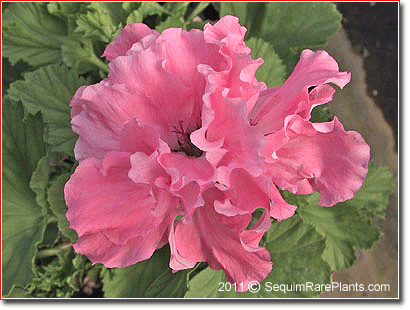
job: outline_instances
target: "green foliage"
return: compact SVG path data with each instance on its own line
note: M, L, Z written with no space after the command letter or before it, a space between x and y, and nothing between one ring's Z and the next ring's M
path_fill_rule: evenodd
M314 226L319 233L326 238L326 248L323 254L323 258L333 270L343 269L351 266L355 260L355 248L361 248L366 249L371 247L373 243L379 239L379 233L377 227L371 224L370 220L362 216L357 208L346 203L337 205L331 208L327 208L319 206L319 194L308 196L305 203L299 203L297 212L300 217L306 222Z
M123 25L122 24L126 17L126 13L122 7L122 3L118 2L91 2L87 7L87 12L79 15L77 21L78 26L75 31L83 33L85 37L102 41L108 43L114 39L120 32Z
M44 231L42 241L37 244L37 250L34 256L33 270L35 275L32 282L26 288L26 297L47 298L66 298L70 297L84 289L87 283L90 283L90 277L94 274L96 270L99 272L100 266L92 266L88 259L83 256L76 254L70 244L65 244L61 237L56 222L49 223ZM99 281L98 277L91 280L95 288Z
M50 146L52 151L66 152L68 154L73 154L73 149L77 136L71 131L71 120L69 103L77 88L87 83L85 79L77 75L74 71L70 70L65 66L55 65L50 65L24 74L24 80L19 80L12 83L8 92L8 97L14 100L22 102L25 109L25 115L30 114L35 114L40 111L48 128L45 134L45 140Z
M281 222L273 221L271 229L265 234L261 245L269 251L274 265L272 272L262 284L258 293L236 293L232 286L221 289L220 283L226 283L225 272L212 270L204 262L192 270L173 273L168 265L170 253L168 245L158 249L150 259L122 269L109 269L91 263L87 258L75 253L70 244L78 239L65 217L67 209L64 198L64 186L74 170L73 148L77 137L72 131L69 103L76 90L82 85L98 82L108 74L107 61L100 57L107 44L115 38L127 23L143 22L153 29L160 31L170 27L180 27L184 29L201 28L207 22L202 12L210 3L162 2L17 2L4 4L3 25L3 95L3 112L2 178L3 295L12 298L36 297L43 298L91 296L102 289L105 297L120 298L202 298L206 297L219 298L304 298L317 296L320 290L272 290L273 285L289 285L311 282L320 286L329 283L331 271L351 266L355 260L355 250L370 248L380 236L377 228L371 222L371 217L383 218L390 194L395 188L393 174L385 167L377 167L371 163L366 181L353 199L329 208L319 207L319 195L297 196L284 191L284 198L298 207L296 216ZM236 15L247 29L246 44L252 49L252 59L263 58L264 63L255 74L259 81L264 81L269 87L281 85L293 69L303 48L320 49L340 26L341 17L332 3L252 2L222 2L213 6L220 10L220 17L229 14ZM313 109L311 122L329 121L331 117L326 106L320 106Z
M55 16L50 15L47 11L45 3L33 2L24 2L20 3L10 3L2 15L3 17L3 27L2 48L3 56L8 57L12 64L16 64L19 60L23 60L33 66L48 65L46 64L57 63L61 60L61 52L60 47L63 39L67 34L67 30L64 22Z
M295 284L304 284L310 282L316 285L324 285L330 282L330 267L322 260L321 255L325 247L325 239L319 235L312 226L305 223L295 216L282 222L274 222L271 228L266 235L266 240L263 245L270 253L274 266L272 271L269 275L260 285L260 291L253 293L251 292L239 293L235 291L233 286L224 286L219 283L226 283L224 273L220 271L215 271L208 268L197 275L189 282L189 290L185 296L189 298L207 297L215 298L303 298L316 296L319 292L307 290L296 290L291 291L279 290L276 291L271 288L276 286L285 285L290 288ZM235 283L238 287L243 284Z
M129 267L120 269L116 268L110 269L104 269L102 273L102 279L104 284L103 289L105 297L114 298L157 298L166 297L170 298L183 297L186 290L187 276L187 271L180 271L174 274L168 266L170 254L169 247L166 246L156 251L150 259L136 264Z
M372 161L370 163L367 177L360 190L356 194L354 198L345 203L365 212L368 215L378 217L383 219L385 213L386 207L389 202L389 198L396 186L394 176L388 167L380 166L376 166Z
M40 240L44 224L44 216L29 185L31 176L36 167L37 163L46 151L46 146L42 140L43 126L41 115L29 116L23 124L23 109L21 105L3 99L2 108L2 237L2 295L7 294L14 283L23 286L29 283L33 275L31 271L31 262L35 249L34 244Z
M260 81L265 82L268 87L277 86L281 85L285 80L286 68L283 64L281 59L275 52L271 44L267 43L262 39L253 37L246 41L246 45L251 49L251 56L255 59L259 57L264 59L264 63L258 70L256 74L256 78Z
M221 16L229 14L235 15L239 17L242 24L246 25L248 28L247 38L255 36L263 39L267 42L271 44L283 61L287 68L288 74L292 72L295 65L299 57L300 51L307 48L316 49L323 47L327 41L341 26L341 16L333 3L319 2L266 2L262 3L254 2L221 2Z

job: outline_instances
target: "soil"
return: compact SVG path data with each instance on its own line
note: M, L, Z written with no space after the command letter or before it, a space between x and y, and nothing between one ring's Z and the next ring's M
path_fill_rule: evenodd
M398 2L364 2L358 3L343 2L337 3L337 7L343 16L342 24L355 51L361 55L364 59L364 67L366 74L367 93L372 97L375 102L382 110L385 118L392 128L394 132L396 146L398 141L398 49L398 11L399 7Z

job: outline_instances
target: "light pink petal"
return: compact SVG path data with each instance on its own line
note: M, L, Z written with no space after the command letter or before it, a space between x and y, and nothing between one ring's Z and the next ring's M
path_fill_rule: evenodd
M312 107L329 102L332 98L334 91L324 84L333 83L342 88L350 81L350 73L346 72L339 72L339 68L337 63L326 51L319 51L303 50L300 59L292 74L280 87L269 88L261 93L259 99L249 115L249 119L252 124L259 127L264 134L274 133L283 127L285 118L289 115L297 114L306 119L310 118ZM309 87L317 87L309 92Z
M179 153L173 152L169 152L171 153L166 153L159 156L158 159L159 164L163 167L172 178L172 182L171 187L172 190L178 190L189 182L194 181L199 184L203 184L208 182L212 180L214 173L214 168L207 160L204 156L198 157L194 157L188 156L180 151Z
M226 15L213 25L209 24L209 23L204 26L204 35L206 42L218 45L227 45L233 52L238 53L250 53L250 49L244 44L244 39L247 29L239 24L239 18L230 15Z
M256 252L260 250L259 245L261 240L264 235L269 229L271 226L271 222L269 213L265 210L261 216L256 224L255 224L248 230L243 231L240 235L242 245L247 251L252 252Z
M206 257L202 254L201 238L195 226L191 223L187 225L180 221L177 221L175 229L171 229L169 236L169 241L171 252L170 262L169 267L176 271L193 268L197 262L206 261ZM178 246L177 244L176 237L178 240Z
M204 35L205 41L213 44L219 47L219 53L225 58L226 68L220 68L209 66L205 63L198 66L199 70L206 78L208 82L216 87L221 87L227 89L226 97L233 98L239 97L245 100L248 113L254 105L259 97L259 91L266 89L265 83L256 81L255 74L257 70L263 63L263 59L252 60L250 54L251 50L245 45L244 38L246 31L245 27L240 26L238 17L227 15L220 19L215 25L207 24L204 28Z
M243 100L239 98L232 99L224 97L220 89L218 89L204 97L205 102L207 106L204 110L204 113L212 113L213 119L209 124L204 123L202 131L194 132L191 136L191 140L195 145L201 149L207 147L207 143L219 143L223 141L221 148L209 148L206 154L207 159L217 166L226 166L232 168L244 168L253 175L257 175L261 173L263 169L263 158L258 154L262 147L263 143L263 137L256 128L250 126L246 116L246 106ZM219 162L215 162L215 158L220 158Z
M247 290L247 286L250 281L263 281L272 269L272 264L270 261L270 256L266 249L256 247L256 241L260 236L242 234L249 223L251 219L251 215L243 215L228 217L215 212L213 206L215 200L224 200L224 194L216 189L210 189L204 194L205 206L197 209L195 213L191 224L186 224L181 221L177 223L175 234L175 247L178 251L179 256L191 262L202 261L205 259L209 264L211 268L216 270L223 269L227 276L227 281L241 283L243 283L243 287L238 287L239 292Z
M186 185L178 191L173 194L180 198L180 201L184 209L185 221L191 221L192 214L195 212L196 208L203 206L204 202L201 195L201 188L196 181L192 181Z
M137 184L149 184L150 186L154 185L159 178L163 179L165 178L169 179L169 177L165 170L160 166L157 160L158 156L158 152L157 151L147 156L144 152L136 152L130 156L131 165L131 169L129 169L128 175L131 180Z
M151 211L155 205L155 201L151 195L148 187L140 184L136 184L128 178L128 171L130 167L129 153L117 153L111 152L106 155L102 161L94 158L87 159L80 163L75 172L65 186L65 197L68 208L66 215L70 223L70 227L74 229L80 237L86 234L94 234L102 231L113 243L123 244L133 236L144 235L150 231L157 228L162 219L152 215Z
M161 139L165 141L172 149L178 148L178 138L176 131L183 129L185 132L196 129L200 127L200 115L202 103L202 98L190 88L183 84L182 80L173 73L166 70L163 63L164 59L162 55L161 45L155 44L149 48L128 56L121 56L114 59L110 64L110 71L109 82L113 84L120 84L127 89L126 93L133 102L135 109L139 112L134 116L137 117L142 126L149 126L156 129L160 134Z
M103 158L104 154L110 151L120 151L120 134L123 128L124 123L130 119L134 118L137 111L132 99L128 96L125 88L121 85L109 85L105 80L97 84L79 88L71 101L70 105L72 108L71 114L73 131L79 135L75 148L75 153L76 159L80 161L89 157Z
M280 221L284 220L293 216L297 208L297 206L289 204L284 200L276 186L272 184L270 191L271 204L270 209L270 216L274 218L279 221Z
M165 224L161 224L158 228L142 236L132 237L123 244L116 244L106 237L105 232L99 232L91 234L82 235L74 245L73 243L73 247L77 253L87 256L93 263L101 263L108 268L124 268L151 257L153 253L156 249L161 247L161 239L165 232L167 226Z
M189 32L179 28L170 28L163 31L157 42L161 43L162 54L165 59L163 65L166 70L173 73L200 99L205 91L206 80L198 71L198 65L205 64L210 66L217 70L223 70L226 65L223 56L219 54L218 47L213 44L209 44L205 42L203 32L194 28ZM197 111L193 113L198 116L201 111L201 105L196 105ZM192 131L198 128L188 128Z
M120 137L120 147L121 151L129 152L131 153L142 152L149 156L150 155L159 148L159 134L157 130L148 126L143 126L139 123L137 119L132 119L125 124Z
M276 152L278 159L274 164L269 165L269 171L273 176L274 182L280 187L296 194L308 194L316 191L321 194L321 205L328 206L353 198L354 194L359 190L366 177L371 150L359 133L352 131L345 131L342 125L336 117L332 122L312 124L298 116L291 116L286 119L286 134L290 140Z
M109 44L106 48L103 55L110 61L119 56L124 56L134 43L138 42L146 36L151 35L158 36L160 34L156 31L151 29L142 23L137 23L131 24L125 26L122 31L120 35L118 35L116 39Z
M267 190L269 186L269 179L264 177L259 177L257 178L253 177L243 169L232 169L228 186L229 190L229 196L224 202L215 201L215 210L219 213L229 216L244 214L250 214L258 208L263 208L269 210L270 206L270 199Z

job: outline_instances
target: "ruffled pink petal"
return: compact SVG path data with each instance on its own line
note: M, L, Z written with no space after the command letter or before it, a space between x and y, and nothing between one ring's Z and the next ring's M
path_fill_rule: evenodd
M243 283L243 286L237 287L238 291L246 291L249 281L263 281L272 269L272 264L270 261L270 255L266 249L257 247L257 241L261 236L257 236L252 233L248 234L244 232L251 219L251 214L229 217L216 213L213 207L214 201L224 199L224 194L216 189L210 189L204 194L205 206L198 209L195 213L191 224L186 224L181 221L176 224L174 240L179 260L184 259L191 262L203 261L204 260L208 262L211 268L216 270L223 269L227 277L227 281L239 283ZM264 226L267 227L265 218L265 225L257 225L257 230ZM174 267L178 266L175 261ZM259 234L263 234L261 230Z
M215 210L219 213L229 216L244 214L249 214L253 212L258 208L263 208L269 210L270 204L270 199L267 192L263 190L268 188L268 178L261 177L257 178L253 177L243 169L237 169L232 170L230 174L230 182L227 187L229 190L229 196L224 202L215 201Z
M218 47L213 44L209 44L205 42L203 32L194 28L189 32L179 28L170 28L163 31L158 41L161 45L162 53L164 60L163 64L164 69L175 74L182 81L184 85L190 88L192 92L197 98L201 98L205 91L206 80L198 71L198 65L205 64L210 66L217 70L223 70L226 66L223 56L219 54ZM199 116L201 112L201 105L195 105L196 110L193 114ZM190 132L198 128L187 128ZM197 122L200 123L200 118Z
M93 263L101 263L108 268L124 268L151 257L154 251L162 246L162 242L161 240L166 231L167 225L163 224L156 229L142 236L133 237L129 239L123 244L118 244L109 239L104 232L99 232L92 234L87 234L80 236L77 242L72 246L77 253L87 256Z
M263 158L257 153L261 150L263 143L263 136L259 134L258 130L249 125L246 115L246 106L243 100L239 98L232 99L223 97L222 90L218 89L204 97L206 106L202 112L212 114L212 121L207 124L205 121L200 131L191 134L191 140L199 149L208 149L206 156L208 160L217 166L226 166L232 168L244 168L253 175L257 175L263 172ZM210 143L219 144L223 141L221 148L209 148ZM215 162L215 158L219 158L219 162Z
M284 120L288 115L297 114L306 119L310 118L312 107L329 102L332 98L334 90L324 84L333 83L342 88L350 81L350 73L346 72L339 72L339 68L337 63L326 51L318 51L304 50L298 63L290 77L279 87L270 88L262 92L258 101L249 114L249 119L252 124L259 127L264 134L269 134L278 131L284 124ZM308 87L316 87L310 93Z
M207 160L204 156L198 157L194 157L188 156L183 153L170 152L170 153L161 154L158 158L159 163L167 172L171 176L172 180L171 189L174 190L178 190L189 182L194 181L200 184L204 184L212 180L214 173L214 168Z
M120 147L121 151L129 152L131 153L142 152L149 156L150 155L159 148L159 133L155 129L148 126L143 126L139 123L137 119L132 119L125 124L121 133L120 138Z
M366 176L370 157L370 148L358 132L346 131L336 117L332 122L312 124L298 116L289 116L286 120L286 134L290 140L276 152L278 160L269 166L269 171L272 175L275 183L280 187L296 194L308 194L316 191L321 194L321 205L328 206L353 198L354 194L359 190Z
M126 93L130 99L138 112L135 116L143 126L149 126L156 129L160 133L160 137L173 149L178 147L176 131L182 128L185 132L189 132L189 129L198 128L200 125L200 113L203 99L183 83L179 77L165 69L163 63L163 58L160 45L156 44L149 48L128 56L120 57L115 58L110 64L110 70L109 83L114 84L120 84L127 89Z
M297 206L289 204L284 200L276 186L272 184L270 188L269 195L271 199L270 211L269 215L279 221L285 220L285 219L289 218L294 215L297 208Z
M125 26L122 31L120 35L118 35L116 39L109 44L106 48L102 56L104 56L110 61L119 56L124 56L134 43L138 42L145 37L149 35L153 35L157 36L160 34L156 31L151 29L143 23L137 23L131 24Z
M209 23L204 26L203 34L206 42L221 46L223 44L228 46L233 52L238 53L250 53L250 49L244 44L244 39L247 29L239 24L239 18L231 15L226 15L213 25L209 24Z
M213 44L219 47L219 52L225 59L226 67L218 69L214 66L209 66L205 63L198 66L199 70L206 78L208 82L216 87L220 87L226 89L226 97L233 98L239 97L245 100L248 113L254 105L259 97L259 92L266 89L266 84L262 82L258 82L255 76L256 71L263 63L263 59L252 60L250 54L251 50L245 45L244 38L246 31L245 27L240 26L238 17L227 15L222 18L214 25L207 24L204 28L204 37L206 42Z
M118 153L112 152L106 154L102 161L94 158L87 159L80 163L75 172L65 186L65 197L68 208L66 215L71 227L76 231L79 236L96 234L100 232L113 242L117 244L124 244L129 239L135 236L144 235L157 228L162 219L153 215L151 211L155 205L155 201L149 191L149 187L132 182L128 177L130 166L129 153Z
M131 98L127 94L127 92L123 85L109 85L105 80L97 84L79 88L72 100L70 104L72 108L71 114L73 131L79 135L75 148L75 153L76 159L80 161L86 158L93 157L101 159L107 152L120 150L120 135L125 122L135 117L137 110Z
M281 221L293 216L297 207L289 204L285 201L278 190L272 182L270 177L265 176L253 177L244 170L242 169L234 169L230 174L230 181L227 187L227 199L223 201L215 200L215 210L219 213L228 216L240 215L253 213L258 208L266 209L268 214L279 221Z
M147 184L151 186L158 184L158 180L161 180L162 184L167 185L170 183L169 176L163 168L159 164L157 160L158 156L158 152L156 151L149 155L143 152L136 152L130 156L131 167L129 170L128 175L131 180L137 184ZM163 181L167 178L167 182Z

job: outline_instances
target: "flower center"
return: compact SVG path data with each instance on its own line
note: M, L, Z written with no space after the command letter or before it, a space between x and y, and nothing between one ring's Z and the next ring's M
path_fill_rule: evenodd
M177 149L173 149L172 151L177 152L183 152L188 156L194 157L198 157L202 156L203 152L202 150L201 150L192 143L190 139L190 133L186 132L183 127L183 121L179 121L179 127L178 129L175 125L174 128L176 129L172 131L175 132L177 136L177 142L179 147Z

